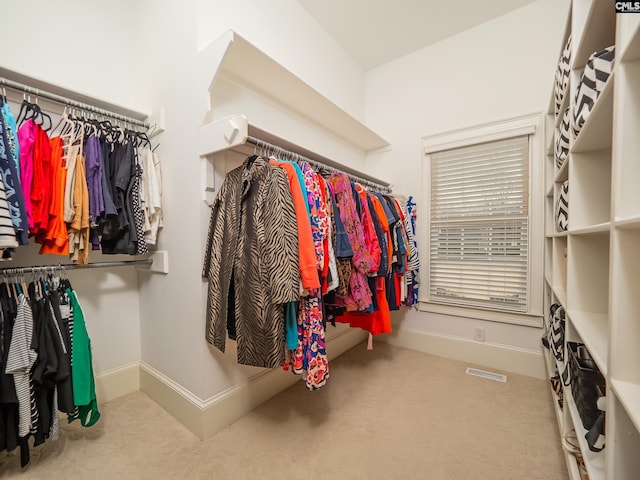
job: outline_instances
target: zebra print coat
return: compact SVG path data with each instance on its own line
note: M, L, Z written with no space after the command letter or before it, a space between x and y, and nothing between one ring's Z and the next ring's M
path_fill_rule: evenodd
M237 361L242 364L270 368L279 367L284 360L285 340L284 303L299 300L300 279L298 261L298 244L295 211L286 173L281 168L272 166L259 157L249 157L242 165L227 174L212 208L203 272L208 281L208 292L206 322L206 340L224 353L227 329L231 338L237 340Z

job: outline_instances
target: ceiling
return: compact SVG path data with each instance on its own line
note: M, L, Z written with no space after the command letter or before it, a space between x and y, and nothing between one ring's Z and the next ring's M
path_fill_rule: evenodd
M365 71L398 58L534 2L536 0L456 0L455 2L427 0L297 0L341 46L363 67Z

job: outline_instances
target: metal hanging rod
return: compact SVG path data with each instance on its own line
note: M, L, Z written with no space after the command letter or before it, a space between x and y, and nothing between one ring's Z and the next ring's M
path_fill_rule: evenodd
M64 105L100 115L110 117L127 123L145 128L150 128L150 125L146 122L126 116L85 103L81 102L53 93L18 82L0 77L0 86L6 87L25 94L34 95Z
M305 161L317 169L322 169L337 173L342 173L348 176L353 181L380 193L391 193L392 189L390 186L385 185L375 182L327 165L283 148L266 141L257 138L252 136L247 136L246 142L268 151L276 155L280 155L292 159Z
M13 274L36 273L43 271L61 269L66 271L71 270L79 270L97 268L107 268L129 266L151 266L154 260L148 257L147 259L106 262L98 262L81 265L77 264L72 264L64 265L60 264L54 265L47 265L23 267L9 267L0 269L0 275Z

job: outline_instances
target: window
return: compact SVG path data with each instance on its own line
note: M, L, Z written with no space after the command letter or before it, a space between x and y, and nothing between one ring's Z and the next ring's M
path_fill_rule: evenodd
M508 129L506 124L495 124L488 127L494 133L474 136L475 131L457 132L455 140L442 142L442 136L426 140L427 189L429 193L429 220L426 233L428 240L428 268L424 302L433 305L461 307L513 314L535 315L541 313L541 299L533 297L541 292L541 287L533 288L532 282L542 283L541 271L536 262L532 270L532 246L540 259L542 234L532 242L532 200L541 201L541 195L532 195L532 186L537 188L540 182L532 182L532 151L533 126ZM538 217L542 214L539 208L535 208Z

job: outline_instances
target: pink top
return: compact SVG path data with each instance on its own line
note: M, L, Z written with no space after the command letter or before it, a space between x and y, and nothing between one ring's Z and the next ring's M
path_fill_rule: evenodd
M20 147L20 175L21 183L28 223L31 230L34 226L33 215L31 200L31 190L33 178L33 150L36 138L38 125L32 119L28 119L18 130L18 139Z
M349 291L344 300L348 311L356 310L361 311L366 310L372 305L371 295L366 278L366 273L373 270L374 262L366 245L362 226L357 211L348 177L341 173L331 173L330 181L334 188L341 219L346 230L348 239L354 253L352 263L355 269L352 273L349 284Z

